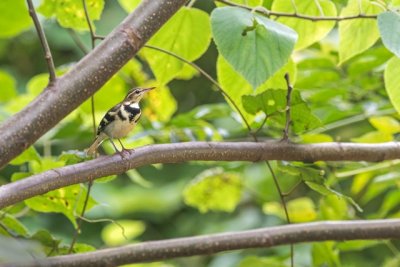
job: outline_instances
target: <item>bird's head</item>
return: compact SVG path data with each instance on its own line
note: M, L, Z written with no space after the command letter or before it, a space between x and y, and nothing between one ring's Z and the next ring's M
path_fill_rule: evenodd
M137 87L139 88L134 88L130 90L129 91L126 96L124 100L124 102L134 103L138 103L146 93L147 92L155 88L156 87L143 88Z

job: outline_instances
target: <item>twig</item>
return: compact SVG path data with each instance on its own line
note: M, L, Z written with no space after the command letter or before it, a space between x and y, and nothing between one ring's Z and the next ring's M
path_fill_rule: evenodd
M76 32L72 29L67 28L68 32L75 43L82 52L84 54L88 54L89 52L89 51L85 46L79 37L78 37Z
M224 90L215 79L212 78L207 72L202 69L196 64L187 60L184 58L174 53L158 47L150 45L146 45L143 47L147 48L160 51L161 52L168 54L188 64L194 68L198 71L204 76L212 83L216 86L219 91L223 94L234 107L246 125L247 129L251 132L251 127L250 125L245 118L243 114L240 110L239 108L233 100Z
M330 221L296 224L264 228L253 230L180 238L158 241L150 241L114 248L103 249L92 252L70 255L52 257L31 262L15 263L9 263L8 266L23 266L27 267L32 266L46 266L50 267L75 266L117 266L132 263L136 263L170 259L189 256L214 254L219 252L253 248L263 248L274 247L294 243L328 241L364 240L389 239L400 239L400 219L389 219L387 220L366 220L344 221Z
M36 13L35 10L32 0L27 0L28 7L29 9L29 13L33 21L40 40L41 45L43 49L46 62L48 67L49 75L49 85L52 85L55 81L56 79L55 68L51 52L44 32L42 28Z
M80 216L78 216L77 224L77 228L75 230L74 235L71 242L68 252L68 254L72 253L74 246L77 240L79 234L81 230L82 221L84 221L80 218L84 217L84 215L86 211L89 200L91 188L93 184L93 180L89 180L88 185L87 191L86 193L84 202Z
M283 17L291 17L305 20L309 20L317 22L318 21L339 21L357 19L376 19L378 15L370 15L360 14L356 15L339 17L329 16L323 16L325 17L317 16L310 16L301 14L293 13L289 13L273 11L267 9L262 7L259 7L254 10L257 12L268 17L270 16ZM225 4L227 4L225 5L240 7L251 11L255 9L245 5L234 3L227 0L214 0Z
M291 96L293 88L293 87L290 82L290 77L288 73L286 73L285 76L284 75L287 84L287 88L286 105L286 120L285 127L283 132L283 136L282 140L284 141L288 141L289 139L289 133L291 121Z

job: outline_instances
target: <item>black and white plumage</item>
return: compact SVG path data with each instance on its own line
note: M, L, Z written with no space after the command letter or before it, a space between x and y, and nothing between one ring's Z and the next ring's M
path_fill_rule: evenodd
M141 110L139 104L140 101L146 92L155 88L154 86L149 88L135 88L130 90L124 100L120 103L116 105L107 112L103 118L100 123L97 131L97 135L94 142L89 148L87 152L88 155L93 155L100 144L105 140L109 138L115 149L117 150L115 145L111 139L115 138L120 141L122 148L123 146L119 139L124 137L128 135L130 131L132 131L140 118L141 114Z

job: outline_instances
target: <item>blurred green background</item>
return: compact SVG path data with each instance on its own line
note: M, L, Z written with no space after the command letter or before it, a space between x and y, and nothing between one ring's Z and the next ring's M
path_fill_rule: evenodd
M145 166L95 183L91 193L90 209L85 215L90 221L83 223L76 250L78 252L144 241L250 229L286 223L280 199L266 163L229 162L187 162L189 163ZM338 32L335 28L325 39L293 53L291 66L286 66L309 111L318 119L318 125L295 133L293 140L304 143L341 141L364 142L380 142L396 140L400 127L397 114L390 103L383 83L383 67L392 55L380 42L364 52L339 65L338 44ZM144 112L139 125L130 136L123 141L126 147L133 148L148 144L168 143L190 141L229 141L252 140L246 128L215 86L188 66L176 77L165 85L153 76L151 62L158 52L143 47L139 55L133 59L95 95L96 119L97 124L106 111L121 100L131 87L139 85L154 85L158 87L142 103ZM290 192L286 198L291 219L293 223L323 220L394 218L399 216L399 161L375 164L343 162L329 163L271 162L283 192ZM84 185L77 185L25 201L1 211L0 246L9 246L16 254L0 253L0 259L9 260L22 255L21 248L11 246L7 238L22 237L36 241L39 246L27 243L25 247L36 251L37 255L54 255L65 254L74 232L75 216L81 209L85 192ZM3 0L0 9L7 21L0 19L0 30L18 26L27 29L0 35L0 122L19 111L45 88L47 81L47 68L36 32L26 17L17 19L11 9L14 5L19 13L25 8L24 1ZM91 144L93 137L90 102L87 101L36 142L34 146L0 171L0 183L5 184L42 171L86 160L83 150ZM329 242L295 245L295 266L400 266L400 256L396 242L377 241ZM88 31L71 30L61 26L55 18L41 16L50 12L51 1L34 1L39 7L40 15L59 75L65 72L85 55L73 39L77 38L90 50L91 41ZM212 256L192 257L145 265L157 266L289 266L289 246L268 249L257 249L224 253ZM122 8L139 1L109 1L104 1L104 8L95 24L97 35L106 35L120 23L128 13ZM212 40L207 49L195 63L222 84L217 74L217 49ZM269 120L258 133L260 139L280 138L284 124L282 112L279 118ZM199 0L192 7L209 13L216 7L213 1ZM273 77L279 81L271 85L271 89L285 89L282 75ZM258 113L250 125L255 129L262 125L263 115ZM113 148L105 141L100 153L113 154ZM273 1L257 1L270 8ZM336 1L337 8L342 8L347 1Z

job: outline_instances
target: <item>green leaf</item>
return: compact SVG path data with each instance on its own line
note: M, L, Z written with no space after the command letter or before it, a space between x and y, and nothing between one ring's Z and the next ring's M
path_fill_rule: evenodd
M313 245L312 250L312 266L342 266L341 261L340 263L339 251L336 247L334 242L320 242L322 243L317 243Z
M339 37L340 41L339 46L339 61L342 63L356 55L361 53L371 47L379 38L379 32L375 19L356 19L354 20L345 20L339 22ZM381 8L373 4L368 0L349 0L348 5L342 9L340 16L348 16L357 15L361 13L368 15L375 15L382 11ZM361 4L361 10L359 9Z
M36 211L43 212L56 212L64 214L72 223L77 228L76 218L75 220L75 214L81 214L87 190L79 185L73 185L67 187L61 188L33 198L25 200L25 204L32 209ZM89 197L87 206L86 211L90 210L96 203L92 197Z
M39 8L37 9L40 13L49 18L50 17L55 16L59 24L63 27L68 28L72 28L76 30L89 30L84 11L83 5L81 0L44 0ZM104 6L104 0L86 0L86 4L89 15L91 21L99 20ZM92 24L93 28L94 26L93 22Z
M185 204L198 208L200 212L204 213L210 210L215 211L219 211L232 212L236 207L240 200L242 193L242 182L237 173L224 173L221 168L207 170L201 173L187 185L183 193Z
M120 220L113 223L106 225L103 229L101 233L102 238L106 244L110 246L115 246L130 243L132 239L133 239L141 235L146 229L146 225L142 221L128 220Z
M70 150L68 151L63 151L61 155L59 156L59 160L65 162L65 165L69 165L79 163L85 161L85 160L87 157L86 153L84 151L74 150Z
M1 70L0 71L0 82L1 86L0 103L3 102L5 102L11 99L16 96L17 92L16 91L16 83L13 77L6 72Z
M400 57L400 16L397 12L390 11L386 12L378 14L378 24L381 37L382 41L386 48L396 55L398 57Z
M215 9L212 13L211 20L214 40L220 53L233 67L238 72L255 88L262 84L277 71L287 63L292 51L297 38L296 32L289 28L281 24L262 16L240 8L232 7L223 7Z
M349 217L349 213L347 203L345 199L333 194L329 194L331 195L327 195L321 199L319 207L319 212L321 216L322 219L327 220L341 220L348 219Z
M389 60L386 66L384 73L384 77L385 87L390 100L392 104L398 113L400 114L400 74L399 76L398 71L400 68L400 59L396 57L393 57L393 58Z
M210 44L211 38L211 32L208 14L201 10L193 8L188 8L184 7L177 12L150 40L148 44L168 51L178 55L189 61L194 61L204 54ZM185 63L178 59L163 52L151 49L144 49L142 54L148 62L158 82L162 84L166 84L178 75L183 69Z
M338 197L343 198L349 202L351 204L360 212L364 211L362 209L352 198L330 188L324 184L318 184L313 182L305 181L306 185L312 189L313 190L325 196L332 195L332 194L337 196Z
M385 133L392 134L399 133L400 131L400 124L395 118L388 116L377 116L369 118L369 122L379 131Z
M32 21L29 15L27 6L26 5L26 1L22 0L1 0L0 3L0 38L9 38L17 35L29 28L32 24Z
M144 116L151 121L168 122L173 114L174 114L177 108L177 103L170 91L168 87L157 87L157 89L150 91L146 96L145 101L147 104L143 109L143 116Z
M287 90L279 89L271 89L257 95L246 95L242 97L244 109L251 114L256 114L257 112L262 111L268 116L276 120L284 126L286 113L286 100ZM302 99L299 91L296 90L292 92L291 110L291 117L294 132L298 133L313 129L321 125L320 121L311 111L304 100Z
M0 221L2 225L2 227L0 227L0 235L9 236L10 231L13 235L17 235L22 237L26 237L28 234L28 229L17 219L13 216L2 211L0 211L1 220ZM6 227L7 231L4 229Z
M333 138L330 136L326 134L304 134L300 136L300 137L303 143L318 143L333 142Z
M386 132L374 131L362 135L362 136L355 138L351 138L351 141L359 143L377 143L388 142L393 141L393 137L392 134Z
M121 6L127 13L131 13L141 2L141 0L118 0L118 1Z
M316 219L317 215L314 203L310 198L305 197L301 197L293 200L291 200L286 203L289 216L291 222L299 223L304 222L314 221ZM282 220L286 220L286 217L284 209L281 203L275 202L268 202L263 205L263 212L267 214L271 214L276 216L282 219Z
M333 21L320 21L317 23L313 21L303 20L297 18L279 17L277 21L286 25L298 32L299 38L294 49L302 49L307 47L323 38L332 30L336 23ZM297 0L293 2L296 7L295 11L292 3L294 0L280 0L278 1L274 1L272 7L272 11L291 13L297 12L298 14L321 17L328 16L336 16L336 9L335 5L332 1L324 0Z
M247 257L242 260L241 261L238 266L239 267L266 267L264 266L273 267L284 267L288 266L284 263L284 261L278 258L268 257L247 256Z
M243 108L242 99L242 95L254 93L253 92L252 86L240 75L236 72L222 56L219 56L217 60L217 71L218 81L220 85L223 89L226 94L234 101L241 112L249 123L251 123L255 115L250 114ZM290 60L286 65L277 72L263 84L256 89L256 92L261 92L268 88L275 87L283 88L286 86L286 82L284 78L285 73L289 73L293 83L295 82L296 74L296 67L294 63ZM236 109L228 99L226 99L229 105L236 111Z
M34 147L35 146L31 146L27 149L21 154L10 162L11 165L18 165L22 164L26 162L33 161L40 161L40 156Z

